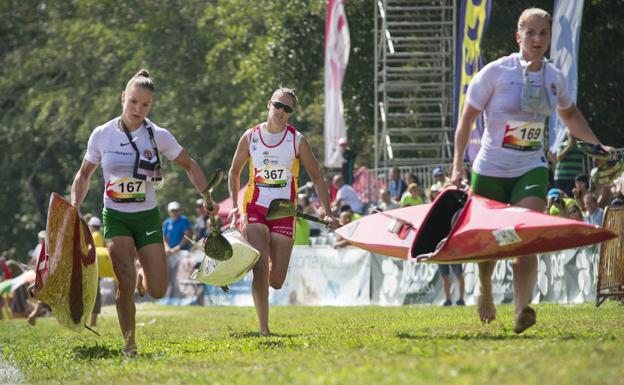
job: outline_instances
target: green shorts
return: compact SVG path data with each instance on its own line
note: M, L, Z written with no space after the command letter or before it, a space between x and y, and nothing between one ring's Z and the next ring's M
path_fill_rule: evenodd
M480 175L474 172L472 173L471 182L471 186L472 192L481 196L501 202L505 203L514 204L527 197L538 197L546 201L548 178L548 169L544 167L538 167L518 177L510 178L495 177Z
M110 239L116 236L128 236L133 238L136 246L137 250L148 244L159 243L163 244L163 234L161 226L161 218L160 211L158 207L145 211L130 213L122 212L105 207L102 214L105 239Z

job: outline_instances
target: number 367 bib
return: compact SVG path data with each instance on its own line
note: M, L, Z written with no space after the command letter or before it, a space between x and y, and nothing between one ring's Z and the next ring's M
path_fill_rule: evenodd
M288 181L291 177L290 172L284 168L279 166L268 165L268 166L261 168L255 170L254 182L257 186L273 188L284 187L287 185Z
M146 182L142 180L129 177L124 178L106 181L106 195L113 201L117 203L144 202L146 194Z
M522 151L533 151L542 148L544 136L544 122L532 122L512 121L508 121L505 127L505 132L502 144L502 147Z

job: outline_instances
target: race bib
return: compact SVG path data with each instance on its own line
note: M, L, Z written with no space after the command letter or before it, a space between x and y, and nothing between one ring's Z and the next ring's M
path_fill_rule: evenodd
M145 202L146 190L146 181L134 178L127 177L127 178L112 180L106 182L106 194L113 202L120 203L141 202Z
M268 166L256 170L254 181L257 186L273 188L283 187L287 186L288 181L290 177L290 172L284 168L279 166L268 165Z
M544 137L544 122L531 122L509 121L505 127L505 132L502 144L502 147L522 151L534 151L542 148Z

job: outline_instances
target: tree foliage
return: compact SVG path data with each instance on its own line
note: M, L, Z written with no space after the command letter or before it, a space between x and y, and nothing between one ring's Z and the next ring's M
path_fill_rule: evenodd
M279 85L295 88L301 100L291 122L310 140L319 159L322 155L325 0L213 0L139 0L131 2L107 0L5 0L0 3L0 144L5 150L0 157L1 197L0 249L23 260L35 241L36 232L44 227L49 195L53 191L66 195L84 155L89 134L97 126L120 114L120 94L129 78L141 68L150 69L158 90L150 118L173 132L179 141L209 174L219 167L227 170L237 142L244 130L265 118L268 98ZM586 0L581 39L580 88L579 103L596 131L612 145L624 144L619 125L621 113L615 106L624 78L622 62L623 7L623 0ZM351 56L343 87L346 120L351 144L363 162L372 164L373 121L373 42L374 9L372 1L348 0L346 7L351 38ZM512 34L519 11L532 4L550 9L547 1L519 1L494 3L492 22L486 37L484 51L489 60L516 49ZM166 187L158 194L161 206L174 199L190 210L197 196L182 169L166 161ZM101 212L102 179L100 170L91 181L91 188L81 212ZM224 185L215 198L225 198Z

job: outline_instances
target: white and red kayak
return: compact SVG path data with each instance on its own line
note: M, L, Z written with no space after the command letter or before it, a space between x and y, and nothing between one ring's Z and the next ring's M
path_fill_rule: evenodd
M462 190L449 188L443 191L432 204L408 207L370 215L340 228L335 232L353 244L376 253L406 259L414 259L422 262L451 263L505 258L553 251L589 245L617 237L614 233L604 228L577 221L512 206L476 195L469 196ZM402 223L403 232L396 232L392 221Z

